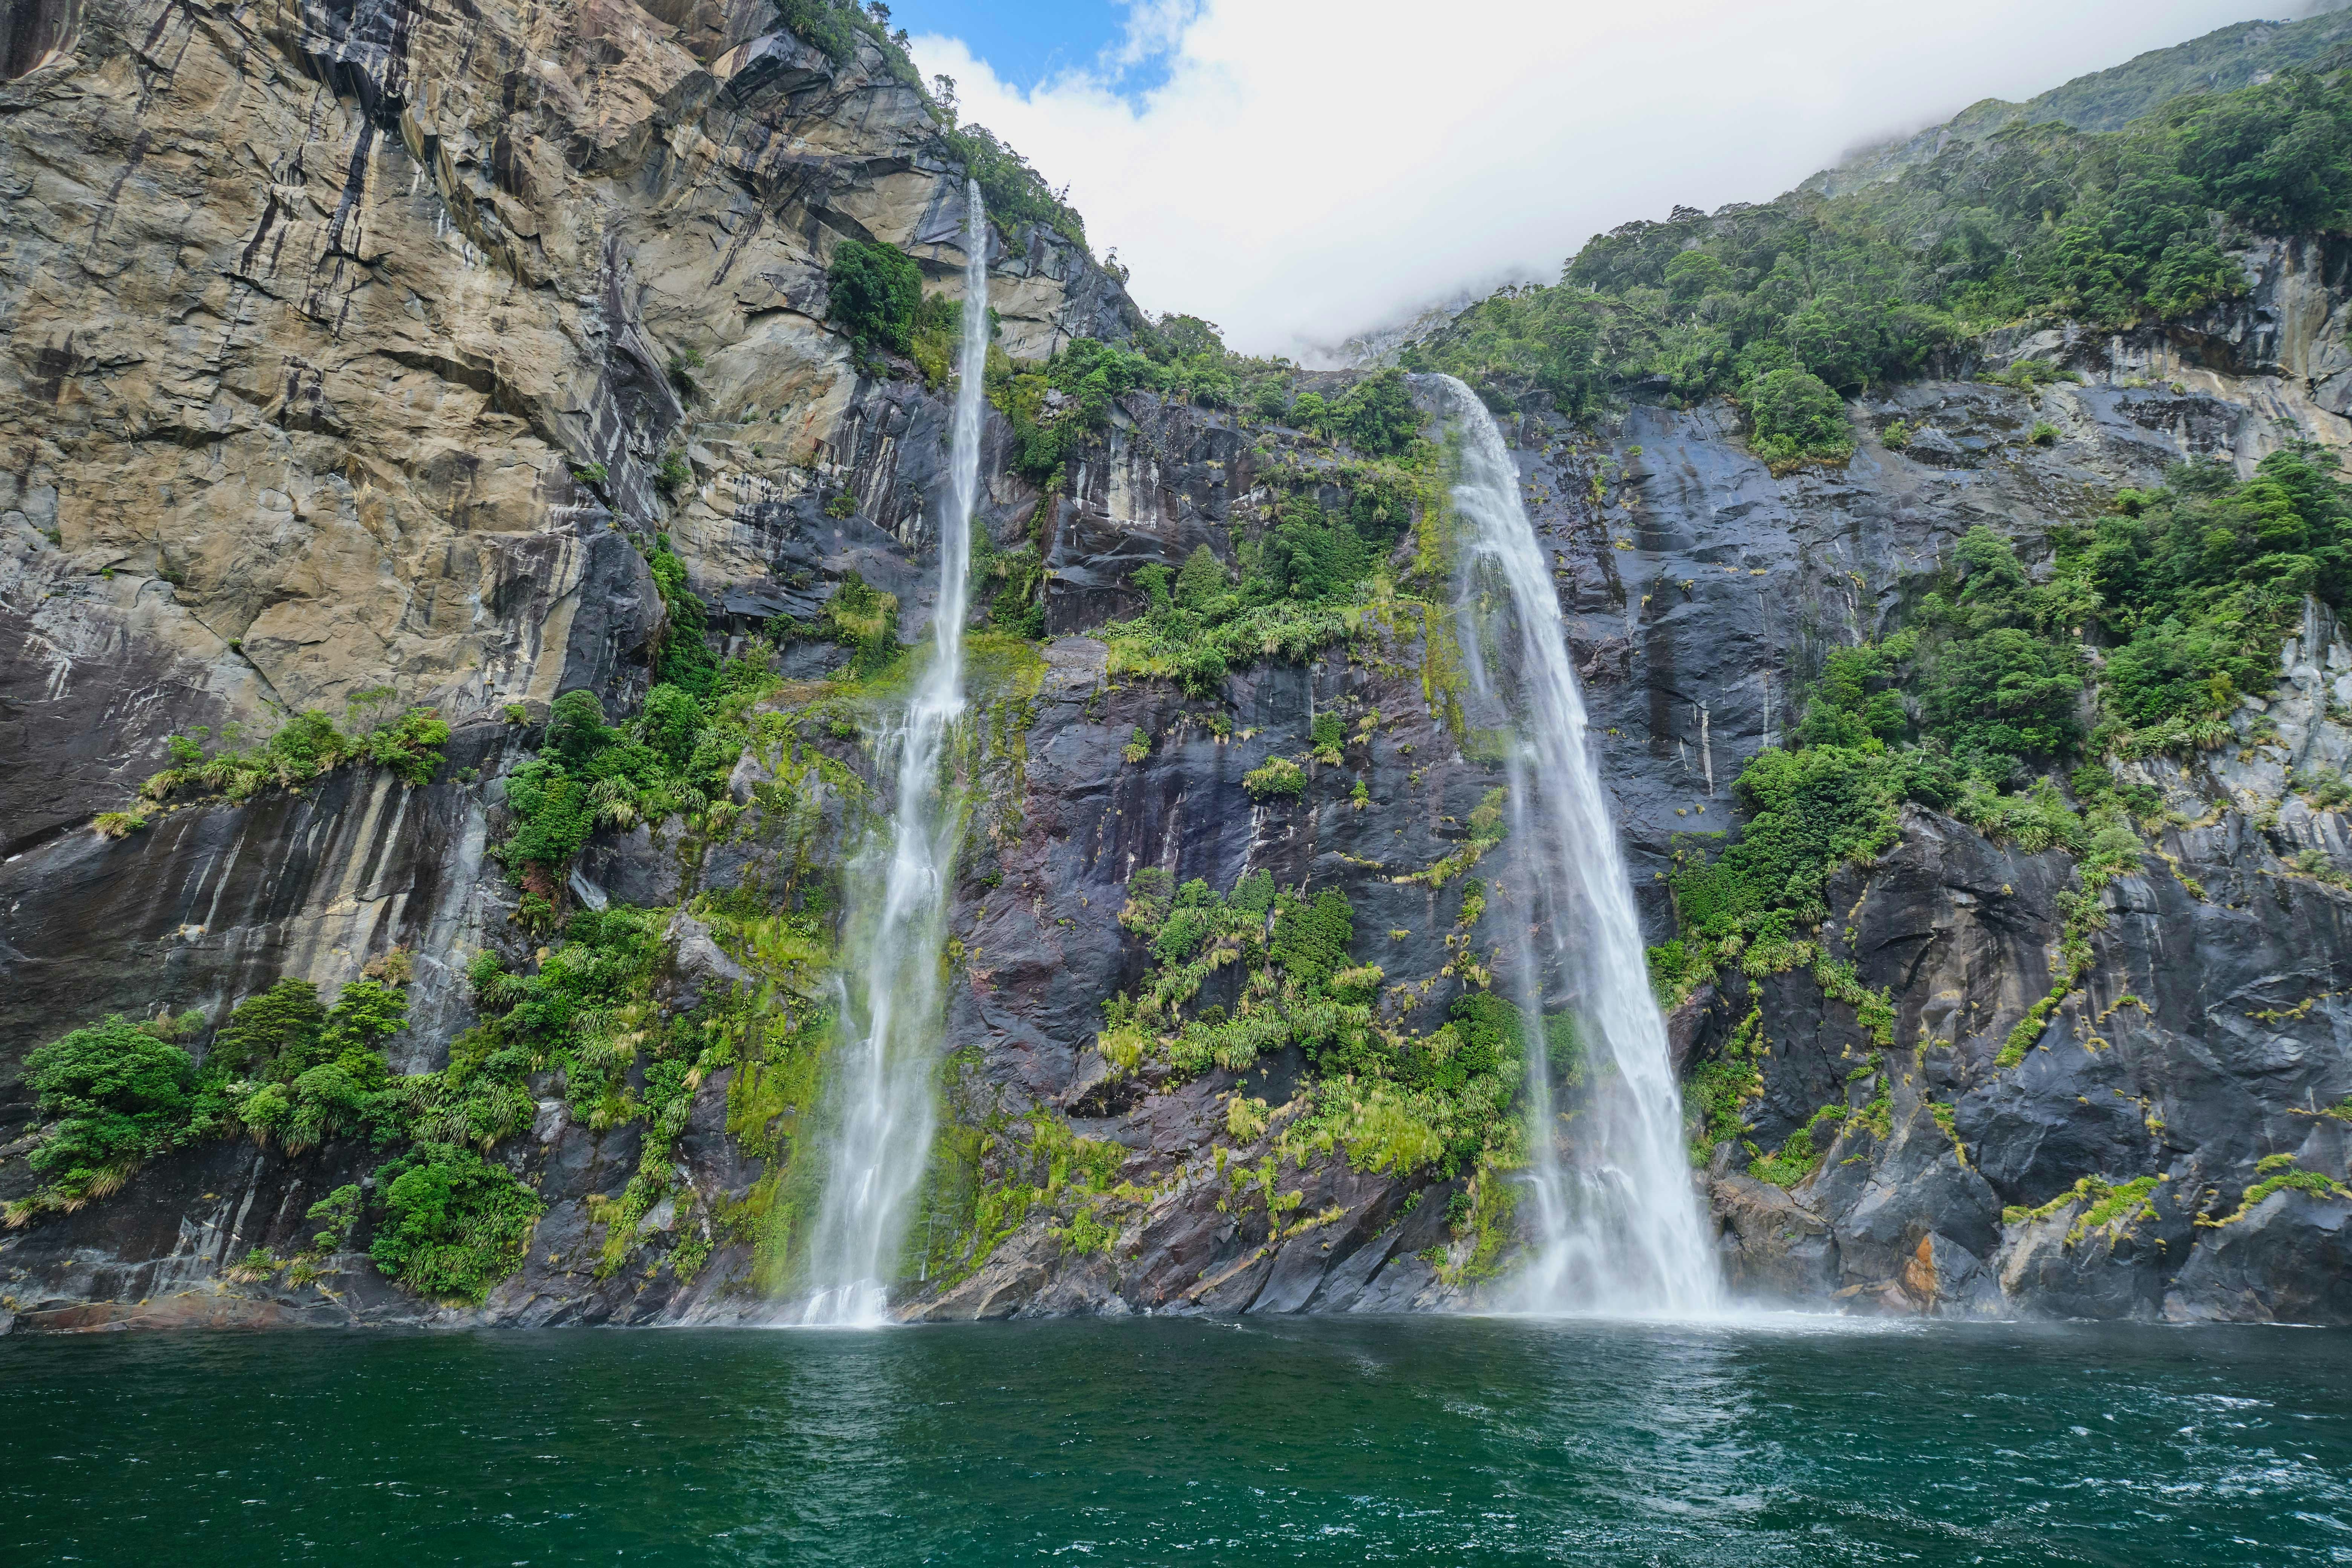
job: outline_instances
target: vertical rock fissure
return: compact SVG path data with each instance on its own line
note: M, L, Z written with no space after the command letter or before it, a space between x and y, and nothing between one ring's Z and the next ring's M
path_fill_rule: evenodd
M805 1324L851 1326L881 1323L911 1201L921 1182L935 1127L934 1079L942 1001L940 966L947 895L962 815L942 773L950 731L964 710L963 656L971 521L978 502L987 345L987 223L978 184L968 181L965 283L948 501L940 527L938 591L929 659L916 679L903 722L896 733L897 801L887 845L877 838L852 867L854 930L842 1051L831 1086L833 1116L823 1192L806 1258L799 1321Z
M1663 1018L1653 996L1627 871L1589 743L1587 714L1571 668L1559 601L1519 494L1518 470L1491 416L1462 382L1440 376L1448 415L1461 437L1453 500L1465 529L1456 595L1465 666L1485 704L1512 712L1517 733L1504 749L1515 842L1526 871L1524 937L1514 943L1517 986L1528 1020L1530 1170L1536 1250L1514 1288L1514 1304L1528 1310L1657 1316L1701 1315L1719 1306L1720 1289L1684 1148L1681 1107ZM1564 990L1583 1063L1572 1123L1558 1115L1546 1015L1547 989Z

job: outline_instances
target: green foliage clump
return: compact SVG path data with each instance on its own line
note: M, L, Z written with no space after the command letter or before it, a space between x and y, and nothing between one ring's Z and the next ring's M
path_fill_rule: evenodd
M691 589L683 562L675 553L667 534L658 535L646 561L667 612L666 624L656 658L656 679L680 687L698 699L709 694L719 662L707 643L708 612L702 599Z
M844 575L825 606L823 626L835 640L853 649L850 670L857 678L869 678L886 672L899 658L897 596L874 588L854 569Z
M666 680L651 689L638 718L620 726L608 724L596 696L583 689L564 693L553 703L540 754L515 769L506 781L506 805L515 826L496 853L544 900L561 879L561 874L599 826L628 826L677 813L701 814L725 796L725 781L749 739L746 716L752 704L781 684L768 669L768 647L757 641L748 652L721 665L713 658L707 675L691 667L701 690Z
M1424 1037L1377 1026L1337 1032L1310 1053L1320 1078L1313 1110L1301 1130L1307 1138L1340 1149L1356 1169L1407 1174L1428 1168L1449 1177L1488 1160L1514 1158L1523 1131L1510 1113L1525 1077L1525 1025L1517 1008L1491 992L1472 990L1455 998L1446 1022Z
M914 258L894 246L850 239L839 242L827 267L828 318L862 345L907 354L912 347L918 310L922 301L922 274Z
M1754 428L1756 455L1776 467L1809 460L1842 462L1853 455L1853 439L1843 400L1822 379L1801 369L1783 368L1760 376L1748 386L1743 398Z
M278 981L268 991L239 1003L214 1039L207 1061L242 1076L262 1074L279 1061L309 1066L308 1054L325 1026L326 1008L313 982L289 978Z
M2072 1206L2080 1205L2063 1244L2070 1249L2094 1231L2106 1231L2110 1247L2129 1226L2157 1215L2151 1196L2164 1179L2151 1174L2115 1184L2101 1175L2080 1177L2073 1186L2039 1206L2011 1205L2003 1210L2004 1225L2039 1222Z
M1344 480L1349 495L1344 509L1327 510L1305 492L1286 496L1259 536L1237 542L1238 583L1206 544L1197 546L1174 575L1157 563L1137 570L1130 580L1147 597L1144 614L1098 629L1109 647L1112 671L1173 678L1192 697L1221 694L1228 673L1269 657L1300 662L1322 648L1360 635L1368 619L1388 623L1402 601L1391 591L1383 558L1435 495L1430 448L1415 440L1412 467L1387 462L1354 464L1324 478Z
M1760 1006L1752 1006L1720 1050L1692 1068L1684 1086L1685 1110L1690 1125L1690 1156L1693 1166L1705 1165L1717 1146L1742 1134L1746 1104L1764 1094L1764 1085L1759 1058L1763 1046Z
M1032 640L1044 637L1045 628L1045 569L1043 559L1035 544L1025 541L1012 550L999 549L986 529L977 529L973 537L972 565L976 595L987 601L991 623L1004 632Z
M1745 767L1735 788L1751 814L1740 838L1710 862L1678 854L1681 868L1671 879L1682 931L1727 960L1747 954L1751 967L1789 967L1804 956L1794 952L1801 930L1817 923L1829 913L1822 895L1829 874L1841 863L1869 859L1896 838L1896 799L1881 751L1837 746L1810 746L1797 751L1768 749ZM1711 964L1686 951L1681 965Z
M1213 325L1190 317L1168 317L1126 343L1083 338L1072 340L1045 361L1019 363L992 353L987 373L990 401L1011 424L1016 443L1012 466L1041 487L1056 481L1066 463L1110 427L1112 410L1119 399L1134 392L1154 392L1175 399L1216 407L1233 407L1240 395L1238 376L1263 373L1262 363L1226 352Z
M328 1007L312 983L289 978L240 1003L217 1032L200 1068L174 1040L200 1035L205 1022L200 1011L133 1025L113 1015L30 1052L25 1072L41 1114L54 1121L27 1160L46 1178L40 1188L6 1208L7 1224L20 1225L46 1211L73 1208L115 1190L148 1158L209 1138L246 1130L261 1142L278 1137L294 1152L333 1137L368 1133L380 1144L405 1131L408 1101L386 1069L382 1043L405 1026L405 998L398 989L372 978L354 979Z
M2299 620L2305 595L2340 605L2352 584L2352 494L2330 456L2314 447L2289 447L2264 457L2251 479L2241 484L2224 465L2186 465L2174 468L2161 492L2119 494L2116 510L2062 542L2062 562L2079 583L2092 621L2113 646L2101 685L2112 744L2128 755L2218 743L2225 735L2210 726L2235 708L2241 694L2265 691L2274 680L2279 644Z
M448 1067L415 1089L422 1137L487 1149L530 1126L536 1107L528 1079L533 1073L561 1068L564 1093L575 1118L599 1132L630 1119L640 1109L629 1091L628 1070L636 1055L635 1037L652 1020L651 979L661 954L665 912L614 904L604 910L575 910L533 973L512 973L490 952L478 956L468 974L481 1022L452 1041Z
M1768 1155L1757 1151L1752 1143L1748 1175L1759 1181L1786 1189L1801 1184L1818 1169L1830 1146L1844 1125L1846 1111L1843 1105L1823 1105L1806 1124L1790 1133L1780 1149Z
M1341 762L1346 739L1345 723L1337 712L1326 710L1316 714L1310 727L1310 742L1315 760L1327 764L1337 764Z
M1216 1067L1244 1072L1265 1053L1297 1046L1317 1074L1311 1109L1280 1143L1281 1155L1300 1161L1338 1151L1358 1168L1407 1174L1431 1168L1450 1175L1515 1151L1522 1132L1509 1114L1524 1074L1524 1028L1517 1009L1488 993L1475 990L1455 999L1447 1020L1428 1035L1415 1035L1381 1018L1376 1005L1384 977L1380 968L1353 962L1354 914L1344 893L1327 888L1311 899L1276 888L1266 872L1244 878L1225 896L1198 879L1177 888L1167 871L1150 868L1132 878L1119 922L1150 944L1151 967L1135 988L1107 1002L1098 1048L1120 1070L1134 1071L1151 1057L1189 1076ZM1194 1010L1192 1005L1210 974L1234 963L1243 969L1235 1005ZM1260 1110L1244 1107L1228 1118L1236 1139L1252 1142L1266 1130Z
M471 1149L426 1142L377 1173L379 1214L370 1248L371 1258L384 1274L428 1298L478 1305L496 1284L517 1270L545 1205L541 1198L504 1166L487 1161Z
M2006 541L1980 527L1963 536L1952 564L1917 601L1904 628L1883 642L1829 653L1787 746L1762 752L1743 770L1736 790L1751 815L1739 841L1711 858L1680 848L1671 882L1680 929L1676 942L1653 951L1653 974L1663 995L1678 996L1732 963L1756 974L1811 963L1827 994L1848 1000L1885 1044L1893 1016L1840 965L1824 962L1811 931L1826 920L1825 880L1841 861L1867 859L1894 840L1898 805L1907 800L1948 814L2029 853L2060 850L2074 858L2076 886L2058 896L2064 925L2050 988L2018 1018L1993 1060L2000 1070L2019 1066L2090 968L2107 883L2138 866L2145 850L2132 824L2155 809L2147 791L2121 789L2096 759L2225 744L2241 696L2275 682L2279 643L2298 626L2305 594L2341 604L2352 525L2352 489L2315 448L2292 447L2266 456L2245 482L2220 465L2181 465L2157 492L2122 491L2107 517L2051 531L2052 560L2039 583ZM2085 656L2085 639L2105 644L2100 662Z
M41 1116L54 1122L27 1159L46 1180L35 1195L8 1206L7 1222L17 1226L45 1209L70 1209L118 1189L145 1159L172 1148L184 1134L191 1109L192 1062L188 1053L112 1015L32 1051L25 1061L25 1077Z
M2324 1172L2294 1168L2294 1156L2284 1156L2287 1168L2278 1169L2271 1163L2283 1156L2270 1156L2258 1165L2258 1171L2268 1173L2243 1191L2237 1209L2219 1219L2199 1216L2198 1226L2216 1228L2241 1221L2272 1195L2283 1191L2300 1192L2317 1198L2352 1201L2352 1189ZM2069 1244L2075 1238L2070 1231ZM2147 1211L2153 1215L2152 1205Z
M2034 588L2009 543L1979 525L1962 537L1958 552L1965 574L1956 591L1927 595L1913 619L1920 634L1918 696L1923 729L1941 741L1958 765L2003 784L2026 760L2061 760L2072 754L2083 733L2075 714L2084 686L2084 659L2064 625L2073 607L2067 584Z
M1348 899L1336 889L1325 889L1311 904L1288 893L1277 896L1268 956L1304 988L1318 994L1324 990L1334 973L1348 965L1348 949L1353 939L1351 910Z
M779 19L783 26L804 43L823 52L836 64L848 63L855 56L861 34L871 36L880 31L869 20L863 6L853 0L779 0Z
M1305 793L1306 774L1297 763L1283 756L1270 757L1262 766L1245 773L1243 781L1245 788L1253 797L1261 800L1300 797Z
M1402 458L1410 452L1418 437L1422 416L1412 405L1409 384L1400 369L1381 369L1354 384L1330 407L1323 421L1332 437L1372 458Z
M346 764L383 766L412 787L429 783L440 767L451 729L434 709L412 707L388 718L383 711L394 693L388 686L359 691L349 703L345 728L318 710L297 713L268 739L253 746L240 746L235 726L224 732L219 749L208 748L205 729L171 737L168 743L171 766L150 776L140 791L144 801L162 802L182 789L223 795L232 801L244 801L268 787L297 788Z
M1046 1232L1066 1250L1082 1256L1110 1252L1120 1232L1113 1206L1134 1197L1134 1189L1118 1186L1118 1174L1128 1152L1117 1143L1076 1135L1066 1120L1042 1108L982 1136L971 1175L939 1218L944 1222L924 1254L932 1279L947 1284L966 1277L986 1260L999 1243L1041 1210L1053 1217Z
M1244 1071L1261 1052L1320 1038L1338 1027L1370 1016L1356 1002L1338 1003L1329 995L1335 969L1343 968L1351 931L1345 898L1328 889L1311 905L1276 889L1269 873L1244 876L1223 896L1198 879L1177 889L1164 869L1146 868L1131 879L1119 923L1150 943L1154 963L1136 987L1108 1001L1099 1047L1113 1065L1133 1071L1148 1054L1158 1055L1189 1076L1216 1066ZM1243 993L1230 1016L1220 1006L1185 1019L1184 1013L1212 973L1234 963L1244 967Z
M220 1032L205 1065L206 1086L222 1096L231 1114L259 1140L280 1139L289 1152L299 1152L330 1139L367 1132L380 1143L404 1133L407 1122L408 1099L391 1077L382 1047L384 1041L406 1026L406 999L399 990L373 979L358 979L343 986L331 1008L323 1008L310 982L286 978L262 994L242 1002Z
M1897 807L1906 799L1955 816L2029 852L2058 847L2082 854L2086 889L2136 860L2140 848L2121 804L2105 795L2105 772L2093 769L2101 795L2088 825L2047 778L2009 794L2030 766L2048 766L2074 756L2084 739L2077 713L2088 667L2065 627L2084 611L2081 583L2068 574L2034 585L2007 542L1979 527L1962 539L1958 569L1922 598L1909 626L1883 643L1831 652L1788 746L1760 752L1742 772L1735 791L1751 815L1738 841L1710 860L1681 849L1672 880L1683 945L1660 956L1661 984L1685 989L1734 963L1754 974L1811 963L1827 994L1851 1002L1882 1043L1891 1043L1892 1015L1840 965L1823 963L1809 931L1827 919L1826 880L1839 864L1872 859L1897 837ZM2070 965L2033 1025L2067 993L2077 966ZM2088 937L2077 932L2084 963Z

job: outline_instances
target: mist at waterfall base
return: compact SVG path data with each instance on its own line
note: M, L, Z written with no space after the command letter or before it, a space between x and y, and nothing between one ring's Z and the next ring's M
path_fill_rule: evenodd
M1812 1321L1796 1331L1543 1319L1038 1321L853 1334L562 1331L430 1334L118 1335L0 1338L0 1563L332 1563L989 1564L1060 1560L1129 1563L1671 1563L1680 1568L1896 1563L2230 1568L2341 1562L2352 1533L2352 1334L2315 1330Z
M1492 416L1461 381L1434 376L1454 442L1458 636L1476 700L1474 722L1505 728L1511 847L1520 868L1496 885L1528 934L1507 957L1527 1023L1531 1254L1502 1302L1519 1310L1691 1318L1720 1310L1721 1290L1685 1150L1681 1104L1664 1022L1650 989L1646 955L1613 819L1590 750L1587 717L1571 666L1555 587L1520 496L1520 472ZM1580 1063L1551 1062L1542 1018L1563 1008L1573 1021ZM1570 1095L1556 1098L1555 1078L1574 1068Z
M941 1004L940 962L953 854L962 820L940 774L946 740L965 706L962 665L971 523L980 493L980 447L984 415L989 228L978 184L966 183L964 308L950 439L950 489L938 536L939 575L929 655L918 675L901 726L885 743L897 749L896 806L887 841L875 839L853 865L848 1002L829 1093L824 1185L806 1251L797 1321L808 1326L864 1326L887 1321L887 1295L912 1199L925 1169L937 1116L932 1093Z

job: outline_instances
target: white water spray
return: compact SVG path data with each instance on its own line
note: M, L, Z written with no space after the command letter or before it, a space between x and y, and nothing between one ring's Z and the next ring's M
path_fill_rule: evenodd
M833 1084L835 1121L823 1195L806 1257L807 1299L798 1317L806 1325L866 1326L887 1321L887 1292L936 1126L933 1097L946 899L961 818L941 775L946 740L965 705L962 664L971 527L979 495L988 325L987 224L978 184L968 181L965 282L948 500L939 532L940 574L930 656L917 680L897 743L897 807L888 849L872 844L853 869L859 918L845 1036L856 1035L842 1053Z
M1570 665L1559 601L1519 494L1519 471L1491 416L1462 382L1438 376L1462 441L1454 507L1466 526L1457 612L1465 658L1481 698L1517 711L1518 735L1507 756L1514 842L1534 884L1513 898L1532 932L1519 946L1521 1001L1529 1016L1528 1086L1538 1247L1511 1303L1528 1311L1683 1317L1718 1310L1721 1290L1684 1149L1681 1104L1663 1019L1649 989L1645 953L1622 853L1588 742L1588 720ZM1571 989L1584 1077L1569 1118L1556 1113L1541 1013L1545 949ZM1510 675L1490 668L1488 639Z

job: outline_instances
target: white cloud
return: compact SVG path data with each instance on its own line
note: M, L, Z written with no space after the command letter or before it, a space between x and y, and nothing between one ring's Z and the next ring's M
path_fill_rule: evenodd
M1097 253L1116 246L1146 309L1192 310L1222 323L1234 347L1278 353L1334 342L1428 300L1510 276L1549 278L1589 236L1628 219L1775 195L1867 138L1931 123L1988 95L2016 99L2241 18L2261 0L1952 0L1935 7L1863 0L1660 0L1634 6L1582 0L1483 0L1450 5L1379 0L1129 0L1129 36L1097 64L1019 91L950 37L919 37L913 51L925 70L957 78L963 119L986 125L1024 153L1084 213ZM1138 98L1118 90L1129 70L1164 62L1166 80Z

